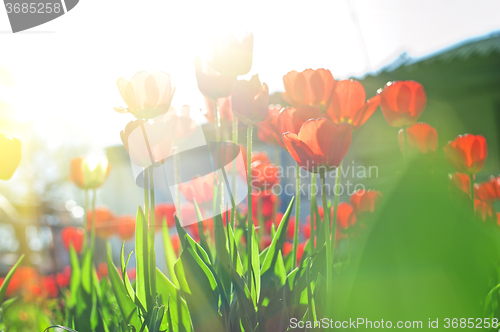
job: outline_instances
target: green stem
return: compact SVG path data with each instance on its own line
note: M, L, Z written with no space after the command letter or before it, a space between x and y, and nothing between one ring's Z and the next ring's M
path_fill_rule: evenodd
M403 142L404 147L403 156L405 164L407 162L408 154L408 145L407 132L406 127L403 127Z
M156 265L155 242L155 233L156 229L155 220L155 203L154 180L154 170L155 169L151 168L149 176L150 184L150 201L151 205L150 228L150 264L149 269L150 267L151 289L151 293L154 301L156 297Z
M334 260L335 252L336 234L337 220L337 216L338 208L337 210L339 199L339 189L341 181L341 173L342 161L336 171L337 172L336 176L337 174L334 190L334 200L333 215L331 219L332 221L332 227L331 234L333 239L332 254L332 260L331 264L333 264Z
M232 140L235 145L234 144L233 151L233 158L231 176L231 190L234 197L236 194L236 155L238 147L237 148L238 142L238 121L237 117L233 115L232 128ZM232 212L231 216L232 222L232 226L233 230L235 229L236 225L236 218L237 214L236 212L236 208L233 204L232 208Z
M279 197L276 197L273 206L272 223L275 224L276 222L276 216L278 211L279 203ZM275 165L279 170L280 164L280 149L279 145L275 145L274 158L275 156Z
M145 207L144 205L145 221L143 224L143 234L148 234L149 216L149 169L144 167L143 175L144 193ZM148 311L152 309L152 304L150 282L150 277L148 278L146 277L144 281L145 287L146 299L146 303ZM149 259L144 259L144 271L150 271L149 267L150 263ZM148 244L143 244L143 248L145 252L149 251Z
M88 246L89 236L91 231L89 228L88 219L89 199L88 189L85 189L85 193L84 212L84 226L85 230L84 237L84 245L83 252L85 252L85 251Z
M252 146L252 131L253 129L252 125L248 125L247 134L247 178L248 194L248 198L247 235L247 255L248 259L247 280L248 284L250 285L252 281L251 277L252 273L251 269L252 265L252 229L253 225L252 206L252 172L251 168Z
M472 208L473 216L475 213L475 207L474 200L475 202L474 191L474 175L470 174L472 175L469 175L470 179L470 192L472 203Z
M310 238L312 242L312 248L316 247L315 246L314 242L315 238L315 218L316 198L316 173L311 173L311 191L312 193L310 203L310 221L311 233Z
M296 164L296 190L295 221L294 240L293 244L292 261L292 266L296 266L297 253L298 243L299 226L300 214L300 168L298 164Z
M96 201L96 189L93 189L92 192L92 202L91 204L92 214L91 229L90 246L92 253L94 252L95 244L95 227L96 215L95 211Z
M323 224L326 228L326 296L327 300L326 313L329 314L330 304L329 296L330 297L332 296L331 291L332 265L330 264L331 260L330 261L331 249L331 234L328 208L327 201L326 183L325 176L325 172L323 169L320 174L322 189L322 196L324 213L324 217Z

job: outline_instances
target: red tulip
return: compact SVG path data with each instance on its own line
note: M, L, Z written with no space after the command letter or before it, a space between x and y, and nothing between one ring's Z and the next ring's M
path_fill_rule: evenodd
M122 77L116 82L121 95L128 108L115 108L115 110L121 113L132 113L136 118L149 119L155 118L159 115L167 112L170 108L175 89L172 85L169 74L162 72L156 72L152 74L143 71L135 74L130 81Z
M341 202L337 207L337 224L341 230L345 230L349 228L351 226L355 224L356 220L356 215L354 212L354 207L350 204L345 202Z
M410 127L406 128L402 128L399 132L398 136L400 149L404 154L404 134L403 130L406 130L408 142L407 142L409 150L419 151L423 154L434 153L437 151L438 143L438 134L436 129L425 123L416 123Z
M258 192L252 193L252 211L254 220L257 220L259 210L264 219L268 219L271 218L274 210L274 205L277 199L278 201L280 197L278 197L270 191L262 191ZM258 202L261 201L261 203Z
M69 250L71 244L76 252L80 253L83 247L85 235L85 232L83 228L71 227L65 227L61 232L62 240L64 245L67 250Z
M198 87L201 93L205 96L213 100L217 100L219 98L223 98L228 97L231 93L234 84L236 80L236 76L227 76L222 74L218 72L210 66L207 61L199 58L195 58L194 61L196 78L198 83Z
M307 242L301 242L303 243L299 243L297 247L297 265L299 265L303 255L305 249L306 243Z
M490 202L484 202L478 199L475 199L474 202L475 215L480 219L483 221L492 221L496 217L494 214L494 210Z
M367 121L372 115L380 104L380 96L377 95L366 101L366 96L364 88L360 82L353 80L336 81L332 98L327 112L332 121L337 124L346 122L352 125L353 129L357 129Z
M246 124L252 125L266 120L268 113L269 92L266 84L260 82L258 75L253 75L250 81L242 80L237 81L232 91L231 98L233 114L237 116L239 120Z
M455 169L462 173L469 174L477 174L483 167L488 154L486 139L480 135L465 134L457 137L454 141L450 141L444 148L444 152L447 160Z
M283 256L285 256L289 254L292 250L293 248L293 244L289 242L285 242L283 246L283 250L282 252Z
M197 205L202 205L206 203L211 203L212 201L214 189L214 173L210 173L200 177L200 176L193 178L191 181L179 184L179 188L181 192L188 201L193 202L196 200Z
M156 205L155 210L155 221L156 229L158 230L162 229L164 220L166 220L166 221L168 228L176 226L175 225L175 215L176 209L174 204L172 203L161 203Z
M381 109L386 120L392 127L408 127L416 123L425 108L427 99L423 86L419 83L414 81L397 81L393 82L388 82L384 88L378 91L381 98L380 103Z
M288 151L298 164L301 167L310 172L330 171L338 167L348 151L352 137L352 129L350 125L344 123L336 125L329 119L322 118L318 119L312 119L305 122L302 126L298 135L291 133L287 133L283 134L283 139Z
M133 163L140 167L146 168L150 166L155 166L163 162L171 155L174 139L174 124L169 122L165 123L159 121L151 123L141 120L136 120L128 123L124 130L120 133L122 142L127 150Z
M301 106L297 108L293 108L289 107L281 110L277 116L275 132L276 138L281 147L286 150L286 147L283 141L283 134L289 132L294 134L298 134L303 124L308 120L317 118L321 117L321 113L319 108L305 105L307 106Z
M260 239L259 246L259 247L261 251L270 246L270 245L272 241L271 237L269 235L265 235Z
M108 267L106 263L102 262L97 267L96 272L99 280L100 280L105 277L108 277Z
M109 209L105 207L97 207L95 210L95 225L96 235L100 237L105 239L113 235L115 231L113 223L115 217ZM93 213L90 209L87 214L88 229L91 229L91 225Z
M234 77L247 74L250 70L252 65L253 51L253 34L245 31L237 35L233 34L229 34L215 40L213 44L213 56L210 63L214 69L225 75Z
M285 92L283 94L283 99L293 106L298 107L305 105L319 107L323 112L328 108L328 104L332 94L335 81L330 71L323 69L311 70L313 69L307 69L302 72L292 71L286 74L283 78L285 88Z
M215 105L217 102L217 108L219 112L220 120L221 124L227 123L231 123L233 119L233 114L231 104L231 97L218 98L216 101L205 97L206 112L205 116L210 123L215 123Z
M70 161L70 180L77 186L82 189L95 189L100 187L108 177L111 167L106 156L91 156L83 158L75 158Z
M260 153L252 155L252 161L251 165L252 169L252 180L251 184L254 189L263 190L271 190L275 185L279 184L280 180L279 175L279 169L275 165L271 163L269 159L265 153Z
M127 270L127 276L129 279L130 280L136 280L137 276L137 272L135 267L133 267L128 269Z
M259 140L265 143L270 144L277 144L281 138L278 138L277 129L278 115L282 108L280 104L276 105L269 105L268 110L268 115L266 119L258 124L258 129L257 133Z
M379 201L382 197L382 193L379 191L368 190L360 189L352 194L350 198L350 202L353 208L355 213L358 218L364 218L368 214L373 213Z
M136 224L136 220L134 216L130 215L126 215L118 217L114 221L115 226L116 224L118 234L121 239L124 240L129 240L133 238L135 234Z
M470 196L470 177L466 174L465 174L457 172L453 174L449 174L449 188L452 193L456 193L457 190L461 192L465 193Z
M180 244L180 239L178 235L179 234L173 234L175 235L171 235L171 240L172 246L177 256L178 254L179 256Z
M8 139L4 135L0 134L0 180L7 180L11 178L18 166L20 162L21 158L21 141L15 138Z
M478 199L484 201L492 201L498 199L499 197L500 179L492 176L488 181L478 184L474 184L474 196Z

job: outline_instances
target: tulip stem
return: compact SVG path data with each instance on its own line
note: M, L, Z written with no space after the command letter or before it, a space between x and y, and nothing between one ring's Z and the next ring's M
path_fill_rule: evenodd
M152 167L149 172L150 194L151 209L150 218L150 268L151 288L151 292L153 300L156 298L156 265L155 242L155 232L156 228L155 213L155 203L154 180L154 170Z
M325 175L325 170L321 170L320 174L322 189L322 193L323 207L324 213L323 224L326 228L326 290L326 314L330 313L329 308L330 310L330 302L329 298L333 295L330 294L331 290L332 266L330 258L331 252L331 232L330 227L329 214L327 202L327 197Z
M297 257L298 240L300 213L300 168L297 162L296 167L296 192L295 219L294 242L293 242L292 265L293 266L295 267L297 263L296 261Z
M95 232L96 234L95 227L96 215L95 211L96 201L96 189L93 189L92 192L92 201L91 205L92 213L91 230L90 247L93 256L93 254L95 246Z
M253 221L252 208L252 172L251 168L252 146L252 134L253 126L248 124L247 133L247 177L248 193L248 197L247 234L247 253L248 261L247 278L247 282L250 286L252 283L252 240Z
M89 189L85 189L84 213L84 226L85 230L84 237L84 248L83 252L85 252L86 247L87 249L89 239L90 231L88 221L89 198L88 190Z
M316 173L311 173L311 189L312 195L311 193L310 208L310 225L311 229L310 234L310 239L312 239L312 247L314 250L315 244L314 242L315 238L315 217L316 195Z
M333 216L331 217L332 223L332 227L331 234L333 239L332 254L332 260L331 264L335 263L334 262L335 252L336 234L337 220L338 207L339 197L339 188L341 184L341 176L342 160L336 170L337 173L335 185L334 190L334 197Z
M405 164L406 164L408 156L408 143L407 132L406 127L403 127L403 157Z
M231 182L231 192L234 198L236 198L236 162L238 143L238 121L237 117L233 115L232 126L232 139L234 144L233 149L233 155L232 168L231 175L232 173ZM232 221L232 227L234 231L236 224L236 220L237 214L235 206L233 206L231 217Z
M277 221L276 220L277 213L278 211L279 201L279 197L276 197L275 202L274 200L273 207L272 222L274 225ZM275 147L274 155L275 159L275 164L278 169L279 169L280 165L280 148L277 144Z
M472 208L473 216L475 213L475 205L474 188L474 175L472 174L469 175L470 179L470 192L472 203Z
M148 234L149 216L149 169L144 167L143 176L144 194L144 198L145 202L144 209L145 222L143 222L143 228L142 230L144 235ZM147 276L144 281L146 294L146 302L148 310L152 308L152 305L150 289L150 281L151 275L148 279ZM150 264L149 259L144 259L144 271L149 271L149 275L151 270L150 271L149 264ZM145 244L145 245L147 249L147 244ZM149 252L149 247L148 250Z

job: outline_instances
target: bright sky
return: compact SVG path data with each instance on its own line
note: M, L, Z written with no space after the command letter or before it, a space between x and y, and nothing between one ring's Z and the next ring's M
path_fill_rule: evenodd
M71 140L78 142L89 141L99 147L120 143L119 133L133 117L113 112L113 106L124 106L115 83L122 76L129 78L136 72L142 70L153 71L162 70L171 74L176 90L173 105L177 109L185 103L195 108L203 107L203 100L197 89L192 59L207 52L212 37L227 27L243 27L254 34L254 62L251 74L257 74L274 91L283 89L282 76L289 71L323 67L331 70L335 78L344 78L378 68L394 60L401 52L406 51L412 56L421 56L464 39L500 28L500 2L487 0L467 1L439 1L431 0L409 1L387 0L285 1L182 1L148 0L135 1L113 0L82 0L72 11L60 18L23 33L11 34L6 11L0 8L0 66L8 69L15 80L12 86L0 86L0 99L10 103L20 121L33 121L38 131L46 133L52 143ZM349 7L353 9L359 21L360 31L354 23ZM366 43L366 57L363 50L360 35Z

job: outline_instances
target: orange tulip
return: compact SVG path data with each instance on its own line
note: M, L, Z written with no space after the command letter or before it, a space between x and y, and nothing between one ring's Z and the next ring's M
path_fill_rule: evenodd
M67 250L69 250L71 244L73 246L74 250L78 253L80 253L83 247L84 242L85 232L83 228L71 227L66 227L62 230L61 234L62 240L64 245Z
M188 201L193 202L196 200L197 205L203 205L203 204L212 202L214 187L214 172L206 175L193 178L191 181L179 184L179 188L181 192Z
M277 185L280 181L278 168L270 161L266 153L261 153L253 154L251 163L252 171L252 181L251 183L253 188L257 188L264 191L272 189L273 186Z
M253 34L245 31L237 35L233 34L229 34L215 40L213 44L213 56L210 63L213 68L219 72L225 75L234 77L247 74L251 70L253 55Z
M495 200L499 198L500 186L500 178L496 178L492 176L488 181L478 184L474 184L474 196L478 199L484 201L491 201Z
M330 70L320 69L315 70L311 69L307 69L302 72L292 71L283 76L283 80L285 88L285 92L283 94L283 99L293 106L298 107L305 105L317 107L324 111L328 110L328 104L332 94L335 82Z
M387 122L394 127L408 127L416 123L425 108L427 99L423 86L419 83L414 81L397 81L393 82L388 82L386 86L378 91L381 98L380 103L380 107Z
M75 158L70 161L70 180L81 189L95 189L100 187L104 183L108 176L111 168L107 158L104 156L97 157L91 156L84 158Z
M168 228L175 226L175 221L174 217L176 210L175 205L172 203L161 203L156 205L155 210L155 217L156 221L155 223L157 230L163 229L162 228L164 219L166 221Z
M356 220L356 215L354 211L354 207L350 204L345 202L341 202L337 207L337 224L341 230L345 230L347 229L351 226L355 224Z
M254 222L255 224L257 221L259 210L264 220L272 217L276 200L280 200L278 196L272 193L272 191L261 191L252 193L252 211ZM258 202L261 201L261 203Z
M404 134L403 130L406 130L408 142L408 146L409 150L419 151L423 154L434 153L437 151L438 143L438 134L435 128L425 123L416 123L410 127L401 129L398 134L399 144L401 150L404 154Z
M367 121L372 115L380 104L380 96L377 95L366 101L365 89L360 82L353 80L344 80L340 81L337 81L335 85L332 98L327 112L332 121L337 124L345 122L352 125L353 129L357 129Z
M169 74L162 72L156 72L151 74L143 71L135 74L130 81L122 77L116 82L121 95L128 108L115 108L115 110L121 113L132 113L136 118L151 119L167 112L170 108L175 89L172 85Z
M449 174L449 184L448 186L450 190L454 195L458 192L456 191L465 193L470 196L470 177L466 174L465 174L457 172L453 174Z
M244 123L250 125L265 121L268 115L269 92L266 83L261 83L257 75L254 75L249 81L243 80L236 81L231 94L232 110L234 115Z
M0 134L0 180L7 180L11 178L18 166L20 162L21 158L21 141L15 138L8 139L4 135Z
M444 152L447 160L455 169L462 173L469 174L469 175L478 173L483 167L488 154L486 139L480 135L465 134L457 137L454 141L450 141L444 148Z
M136 224L136 218L132 215L124 215L114 219L114 224L115 224L117 228L117 232L119 236L122 240L129 240L133 238L135 234Z
M350 198L350 202L353 207L355 213L358 218L363 218L369 214L373 213L379 201L382 197L382 193L379 191L368 190L360 189L352 194Z
M298 134L303 124L308 120L317 118L321 117L321 113L319 108L305 105L297 108L288 107L280 111L277 117L276 123L275 134L277 141L282 148L286 150L286 147L283 141L283 133L289 132L294 134Z
M150 166L155 166L163 162L170 157L172 151L174 140L174 124L170 122L164 123L159 121L150 123L140 119L128 123L125 128L120 134L123 143L128 152L132 162L138 166L146 168Z
M496 215L494 214L494 210L491 204L492 203L482 201L478 199L474 199L474 204L475 216L483 221L492 221L495 219Z
M97 207L94 211L90 210L87 213L87 224L88 229L91 229L91 225L94 212L95 214L95 223L96 235L100 237L105 239L113 235L115 231L115 227L112 220L115 220L115 216L113 214L108 208L104 207Z
M330 171L338 167L348 151L352 138L352 130L351 126L345 123L335 125L331 120L323 118L307 120L301 127L298 135L290 132L283 134L283 140L288 151L298 164L302 168L310 172Z
M215 123L215 105L217 102L217 108L219 112L220 120L221 124L227 123L231 123L233 119L233 114L231 104L231 97L219 98L215 101L209 98L205 97L205 104L207 112L206 112L205 116L210 123Z
M223 98L228 97L231 93L233 86L236 81L236 76L227 76L222 74L216 70L205 60L196 57L194 60L196 78L198 83L198 87L201 93L212 100L216 100L219 98Z
M277 144L280 139L277 136L277 124L279 112L280 112L282 108L280 104L276 105L269 105L268 110L268 115L266 119L258 124L258 129L257 133L259 140L265 143L270 144Z

